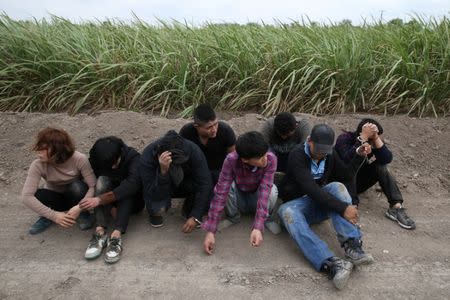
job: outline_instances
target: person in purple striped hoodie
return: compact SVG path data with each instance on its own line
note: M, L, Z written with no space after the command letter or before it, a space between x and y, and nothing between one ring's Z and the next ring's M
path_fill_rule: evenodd
M202 224L202 228L207 231L203 246L206 253L212 254L215 246L215 234L218 228L221 213L225 209L226 219L221 223L235 224L240 221L240 213L255 213L255 216L250 237L250 244L255 247L260 246L263 240L264 225L275 234L280 232L280 226L270 218L278 198L278 191L273 182L275 172L277 168L277 158L273 153L268 152L269 146L260 132L252 131L243 134L237 139L236 150L228 154L222 167L218 182L214 189L214 195L209 209L207 221Z

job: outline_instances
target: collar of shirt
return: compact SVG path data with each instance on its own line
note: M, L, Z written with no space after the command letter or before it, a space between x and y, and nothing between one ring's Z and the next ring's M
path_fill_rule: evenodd
M326 157L319 161L317 161L312 158L310 150L309 145L306 141L304 144L304 150L307 156L308 155L310 157L311 161L311 165L310 170L311 168L311 175L312 173L314 179L319 179L323 176L325 169L325 167Z

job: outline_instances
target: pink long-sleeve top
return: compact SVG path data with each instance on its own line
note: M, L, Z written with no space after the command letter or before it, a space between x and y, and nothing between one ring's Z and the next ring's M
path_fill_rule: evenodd
M29 168L27 178L23 187L22 194L23 203L38 214L55 222L56 214L57 212L41 203L35 196L35 195L42 177L45 181L45 188L58 192L62 192L65 186L81 178L85 181L89 188L85 196L86 197L90 197L94 196L94 190L96 182L96 178L87 157L83 154L77 151L75 151L71 158L61 164L53 164L44 162L39 159L34 160Z

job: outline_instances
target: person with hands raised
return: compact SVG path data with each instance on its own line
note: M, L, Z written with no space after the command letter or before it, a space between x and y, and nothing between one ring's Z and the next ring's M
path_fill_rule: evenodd
M358 195L371 187L378 182L389 203L389 207L385 213L386 217L398 223L402 228L409 229L415 229L415 223L406 213L403 203L403 197L394 177L389 171L387 166L393 159L392 153L383 141L381 137L383 133L383 128L379 122L370 118L365 118L360 121L355 132L347 131L338 136L335 148L340 157L347 163L355 156L355 150L362 146L369 145L371 150L367 155L367 160L362 164L355 177L345 183L348 190L352 198L353 204L358 205L359 201Z
M88 198L93 196L96 178L87 157L83 154L75 150L73 140L65 130L52 127L47 127L39 132L33 148L38 158L32 162L22 192L22 199L25 205L41 216L31 227L29 231L30 234L37 234L47 229L53 222L64 228L72 227L78 219L80 228L84 230L92 226L89 212L83 212L78 204L84 197ZM45 182L45 186L40 189L39 185L42 178Z
M293 149L289 155L287 173L280 185L280 196L285 203L280 206L278 213L282 223L299 248L317 271L326 272L332 280L336 288L343 289L346 285L354 265L368 264L373 262L373 257L362 249L361 234L357 225L358 221L358 208L351 203L351 198L345 187L341 182L352 178L371 150L370 145L365 144L354 150L356 155L349 165L345 164L333 149L334 139L335 134L332 128L325 124L319 124L314 126L306 142ZM313 232L310 225L324 221L329 218L331 219L339 241L345 252L346 259L336 257L324 242Z
M251 131L239 136L236 143L236 150L226 156L218 181L214 189L214 196L211 202L207 220L202 224L202 228L207 232L203 243L204 251L212 255L215 247L215 235L219 227L223 228L229 225L240 222L240 213L251 213L255 214L249 241L251 246L258 247L263 243L263 232L265 226L276 235L280 230L279 225L272 220L271 215L278 197L277 187L273 183L274 176L277 166L277 159L275 155L268 151L269 146L260 132ZM226 220L220 221L220 215L225 210Z

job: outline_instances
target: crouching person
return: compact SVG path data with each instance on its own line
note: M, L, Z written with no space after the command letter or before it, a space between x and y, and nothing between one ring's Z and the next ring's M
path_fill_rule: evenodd
M173 130L170 130L161 138L147 146L144 150L141 160L140 167L140 171L143 187L144 199L149 215L151 226L156 228L163 226L163 212L171 207L171 197L186 197L182 209L182 215L187 219L181 229L185 233L189 233L199 226L202 220L203 216L207 211L212 191L211 177L205 157L199 147L191 141L183 138Z
M39 132L33 148L38 158L32 162L22 192L23 203L41 217L29 229L29 234L39 234L55 223L64 228L69 228L78 220L80 228L84 230L88 229L93 225L88 211L82 212L78 204L83 198L93 196L96 179L93 171L86 156L76 150L72 139L66 131L57 128L47 127ZM45 186L40 189L39 185L41 179L45 179Z
M358 218L358 209L352 205L352 200L344 185L338 181L345 181L354 176L358 168L364 161L370 147L361 146L356 150L358 154L346 165L333 149L334 137L334 131L324 123L313 127L311 134L303 145L299 145L290 152L287 173L280 186L280 196L286 202L280 206L278 213L283 224L300 249L316 270L326 272L333 281L336 288L341 289L345 287L354 265L373 263L373 257L362 250L361 234L357 226ZM324 221L330 217L339 241L344 249L346 260L335 256L328 247L311 229L310 225Z
M217 183L214 190L214 194L209 211L207 220L202 226L207 232L204 242L204 249L206 253L212 254L215 246L215 235L220 220L220 216L225 207L226 220L232 224L240 222L240 213L255 213L255 217L250 236L250 242L252 246L260 246L263 241L263 233L265 224L273 233L280 233L279 225L274 222L270 217L268 217L274 206L278 196L278 192L276 187L273 183L274 176L277 166L277 160L275 155L268 151L268 144L259 132L249 132L240 136L236 143L236 151L228 154L225 160Z
M140 154L134 149L126 145L121 139L114 136L97 139L90 151L90 161L95 173L98 177L97 183L95 189L95 197L85 199L80 202L80 208L85 209L94 209L97 226L85 253L85 259L94 259L100 256L106 246L105 262L110 263L116 263L120 258L122 250L122 242L121 235L126 232L129 220L130 214L140 212L144 206L141 184L138 169L139 171ZM108 240L107 229L107 216L112 215L114 219L112 231Z

